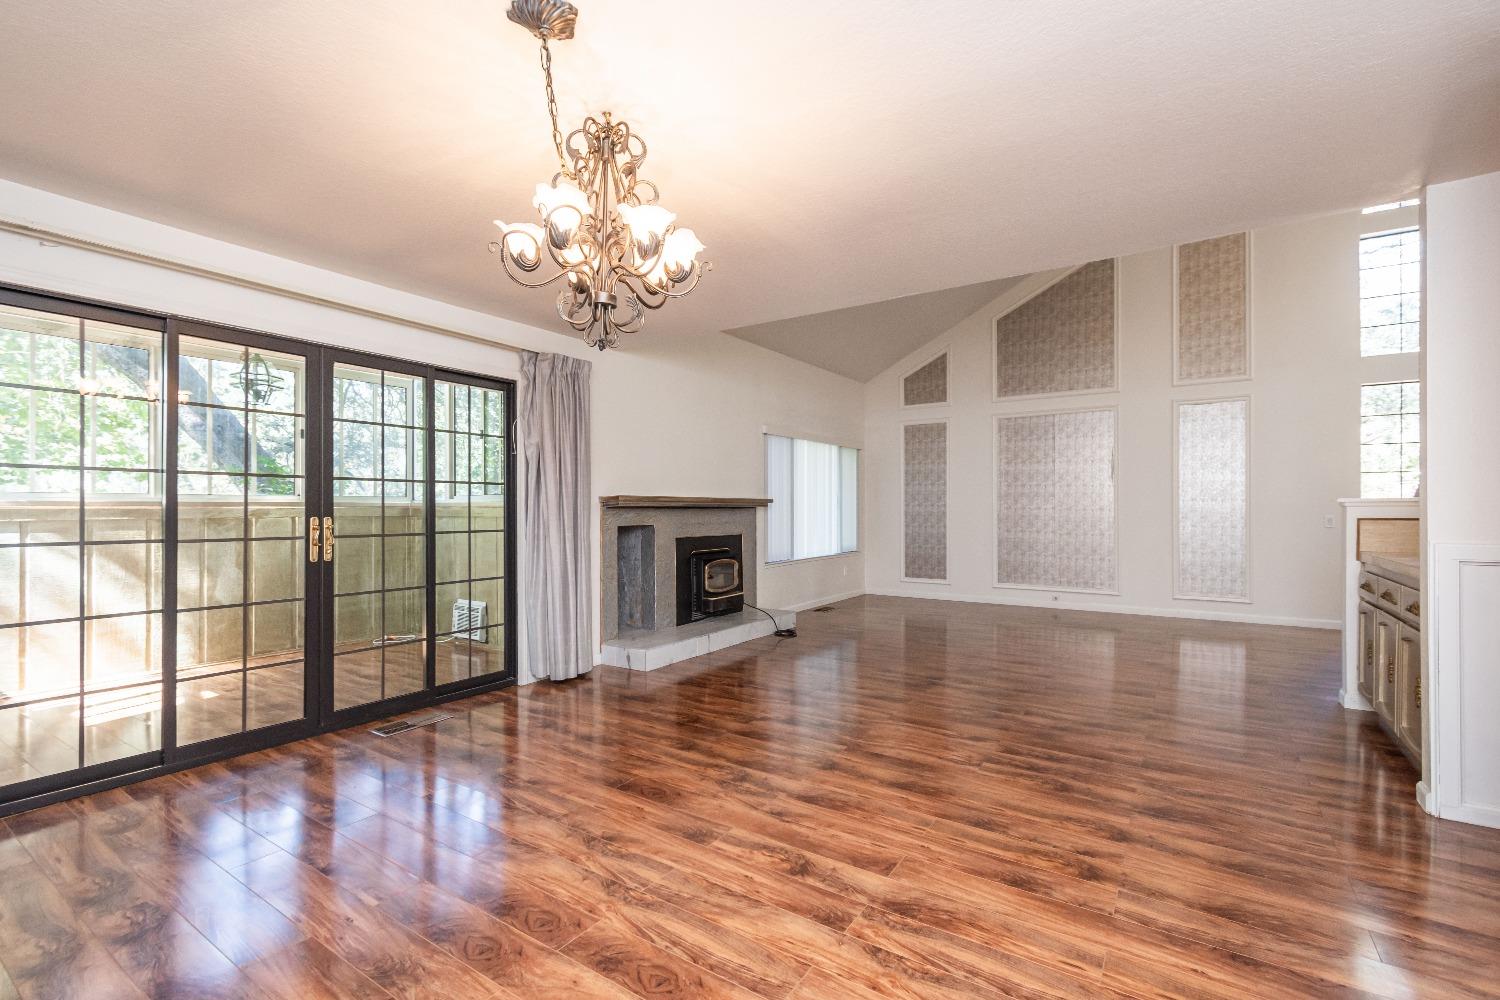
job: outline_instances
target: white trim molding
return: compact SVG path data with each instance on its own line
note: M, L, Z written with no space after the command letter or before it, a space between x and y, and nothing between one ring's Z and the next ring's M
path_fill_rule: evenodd
M1253 411L1251 395L1246 394L1200 398L1172 400L1173 470L1172 501L1173 558L1172 565L1173 600L1181 600L1246 604L1253 604L1253 563L1251 541L1253 483ZM1243 401L1245 409L1245 491L1243 548L1245 560L1245 593L1241 595L1192 594L1180 592L1181 572L1181 416L1183 407Z
M1214 621L1334 630L1339 628L1339 620L1244 613L1215 608L1151 607L1071 600L1067 601L1023 598L1009 594L937 593L933 591L887 587L866 590L868 595L1059 610L1097 612L1107 614ZM1092 592L1077 592L1056 590L1049 593L1088 595ZM1092 594L1103 598L1114 595Z
M946 572L950 559L949 533L951 521L948 514L948 486L952 447L948 417L913 417L900 421L901 437L901 481L902 487L901 510L901 530L899 534L899 556L902 582L932 585L947 585L948 577L919 578L906 576L906 546L907 526L906 491L908 457L906 432L908 427L917 426L942 425L944 429L944 481L943 485L944 515L942 534L944 546L943 563Z
M1179 387L1248 381L1253 380L1254 363L1253 280L1254 231L1245 231L1245 244L1245 370L1245 374L1205 378L1183 378L1180 374L1179 346L1180 342L1180 268L1179 259L1181 244L1174 245L1172 249L1172 386ZM1242 235L1238 233L1231 233L1224 236Z
M930 411L940 411L950 406L952 402L952 358L950 346L945 343L940 347L929 344L922 355L920 361L903 368L896 380L897 404L898 410L911 413ZM947 366L944 382L944 400L926 403L905 403L906 380L911 376L941 358L947 358Z
M1120 572L1120 492L1119 483L1120 419L1118 403L1111 402L1103 404L1008 410L992 415L989 439L990 463L990 517L989 578L992 586L998 589L1033 590L1048 592L1103 596L1118 596ZM998 448L1001 421L1023 417L1054 416L1092 412L1109 412L1112 426L1111 478L1112 482L1112 554L1114 561L1114 587L1100 589L1019 583L1000 579L1000 471Z
M1436 584L1423 590L1424 609L1435 627L1425 663L1424 689L1433 693L1427 707L1428 806L1435 800L1435 816L1500 829L1500 692L1500 621L1491 598L1500 593L1500 544L1435 543L1430 546L1430 580Z
M999 388L998 342L1000 321L1018 308L1095 261L1028 277L1040 279L1033 285L1024 281L1017 286L1017 290L1025 289L1025 293L1005 305L992 319L989 326L990 367L989 380L993 404L1041 401L1076 396L1119 393L1121 384L1120 305L1121 299L1121 258L1099 258L1111 261L1113 268L1112 311L1112 336L1113 378L1111 384L1107 386L1036 393L1000 395Z

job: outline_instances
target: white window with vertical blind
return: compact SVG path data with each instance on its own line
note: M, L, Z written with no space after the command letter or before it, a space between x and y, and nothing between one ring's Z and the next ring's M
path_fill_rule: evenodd
M773 563L830 556L858 550L858 450L834 444L767 434L766 440L767 496L773 501L767 510L766 562Z

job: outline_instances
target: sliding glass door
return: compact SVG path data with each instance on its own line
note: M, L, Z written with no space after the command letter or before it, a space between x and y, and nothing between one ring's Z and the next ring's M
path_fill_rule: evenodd
M0 289L0 581L0 812L374 718L513 680L511 446L512 384L260 334Z
M193 754L202 754L201 744L279 725L309 722L308 596L318 584L321 554L308 550L308 519L317 505L307 469L319 467L319 442L308 439L310 355L316 348L189 324L175 324L176 381L173 398L175 449L175 745Z
M45 787L64 775L90 776L118 767L150 765L163 747L163 694L164 442L162 408L165 326L162 322L96 308L57 309L47 300L17 294L0 299L0 666L0 784L20 791Z
M332 665L332 684L325 709L333 718L393 710L426 693L486 684L511 676L507 623L512 619L505 573L507 547L512 544L508 436L512 399L508 384L433 372L425 367L386 361L375 366L359 355L337 354L331 363L328 484L332 502L332 563L328 646Z
M332 370L331 475L333 519L327 531L336 532L333 560L332 712L384 702L428 689L428 540L430 512L427 459L427 382L418 368L408 371L336 361Z

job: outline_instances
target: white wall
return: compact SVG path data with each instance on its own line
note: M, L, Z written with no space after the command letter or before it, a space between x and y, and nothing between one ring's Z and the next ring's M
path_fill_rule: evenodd
M1358 240L1360 234L1415 224L1415 209L1368 215L1344 213L1256 231L1251 236L1252 380L1178 387L1172 386L1172 249L1163 248L1118 259L1119 391L992 403L991 322L1035 287L1018 286L873 380L866 388L867 588L872 593L1338 627L1341 610L1341 536L1338 528L1337 498L1358 495L1359 392L1361 383L1417 377L1415 355L1364 359L1359 357ZM1118 406L1118 595L1100 595L995 587L992 418L1003 413ZM1173 400L1251 396L1250 511L1250 603L1181 600L1173 598ZM949 419L948 576L947 584L901 582L901 426L904 421L938 417ZM910 409L900 407L900 378L944 347L950 348L950 405Z
M0 218L171 261L179 262L452 330L465 336L451 336L178 270L74 246L43 246L37 239L0 231L0 282L411 359L482 374L515 378L520 356L496 344L589 357L593 362L594 420L592 482L594 494L764 495L763 427L859 447L862 443L862 389L849 380L716 332L693 337L637 335L621 350L600 355L573 338L277 257L0 180ZM862 590L864 556L856 553L831 559L760 568L760 600L771 607L807 607ZM596 589L599 543L596 527L593 542Z
M1433 627L1425 632L1427 674L1424 689L1433 693L1429 731L1437 735L1428 755L1428 782L1439 816L1500 827L1500 600L1500 459L1494 442L1500 420L1500 248L1500 172L1430 187L1426 193L1426 311L1424 364L1424 604Z

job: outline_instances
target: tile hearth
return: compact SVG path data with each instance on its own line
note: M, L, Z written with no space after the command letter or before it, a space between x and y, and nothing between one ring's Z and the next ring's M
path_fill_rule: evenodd
M637 670L648 671L771 634L777 628L763 612L748 608L740 612L702 620L671 629L659 630L626 629L602 645L600 659L603 664ZM789 611L768 609L782 628L796 627L796 614Z

